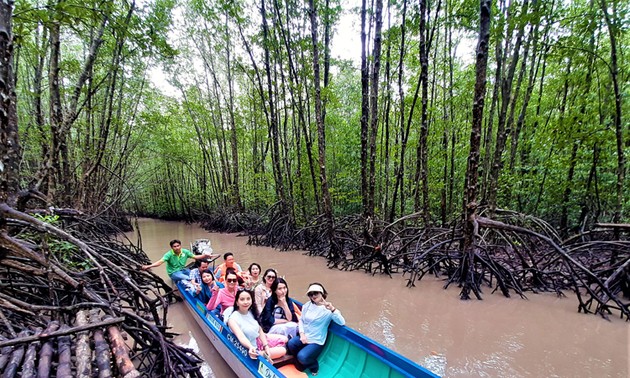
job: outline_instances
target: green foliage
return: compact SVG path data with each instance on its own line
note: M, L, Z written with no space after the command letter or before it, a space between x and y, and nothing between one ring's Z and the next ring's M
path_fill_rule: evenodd
M42 233L30 231L20 235L26 240L28 240L35 244L40 246L44 251L49 252L51 256L70 268L80 270L84 270L92 268L90 261L79 254L80 250L74 244L64 240L60 240L46 233ZM41 221L54 226L59 226L61 222L58 215L34 214L33 217Z
M24 142L23 174L25 187L43 164L51 142L49 74L43 71L40 92L34 86L35 69L42 58L45 71L50 61L46 27L58 20L62 31L61 84L62 103L67 107L83 69L91 38L106 13L108 17L102 46L89 79L80 92L80 112L67 137L69 162L75 194L83 187L95 187L95 204L116 201L131 212L164 217L194 217L196 213L234 205L235 189L245 209L264 209L279 201L273 169L269 100L273 100L278 126L280 178L293 210L304 221L318 212L320 191L318 149L315 120L312 46L309 16L303 1L265 1L269 31L267 43L263 43L260 1L186 1L160 0L138 3L135 10L127 2L86 3L66 1L42 8L37 2L21 0L15 6L14 30L19 51L18 91L21 138ZM497 206L526 212L556 222L565 208L572 225L582 222L582 210L603 220L611 215L615 201L617 165L614 119L615 105L611 76L611 44L600 4L580 0L575 2L539 2L522 11L523 1L494 3L483 138L488 137L489 145L482 145L482 161L494 153L501 93L493 99L497 63L494 48L503 45L502 77L509 66L516 31L522 25L525 32L510 96L513 112L500 174ZM427 27L433 36L429 62L427 166L431 222L439 222L445 209L447 222L459 217L469 152L473 92L475 80L474 51L477 42L479 3L467 0L442 3L429 2L430 15ZM389 48L389 63L383 53L380 79L376 171L377 204L381 215L394 206L397 217L416 211L414 198L420 187L416 177L422 99L415 97L420 71L419 3L408 1L402 80L403 99L399 98L398 69L402 29L402 1L391 2L391 29L384 29L384 52ZM329 87L321 88L326 110L326 166L335 215L361 213L361 87L358 63L332 55ZM630 111L627 99L629 63L625 56L630 43L627 10L617 2L615 19L623 120ZM322 70L325 20L337 31L347 13L360 24L359 11L346 9L340 1L317 2ZM158 64L171 88L164 94L153 86ZM94 178L82 181L91 163L105 149L105 154ZM395 174L401 169L403 181L393 204ZM35 101L39 97L44 110L40 121L35 115ZM487 187L487 172L481 171L480 193ZM410 125L405 154L401 156L407 121ZM271 84L265 71L265 52L269 54ZM332 44L345 42L346 36L335 33ZM58 245L59 253L76 253L68 246ZM529 48L525 68L521 69L526 44ZM567 178L570 165L575 169L570 183ZM630 200L626 194L623 201L626 214ZM571 158L574 144L578 146L574 162ZM401 125L401 102L405 112Z

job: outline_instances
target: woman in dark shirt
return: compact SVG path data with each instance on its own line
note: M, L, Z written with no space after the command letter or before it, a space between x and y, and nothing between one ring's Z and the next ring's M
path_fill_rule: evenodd
M284 278L278 277L271 286L272 296L267 300L260 317L260 322L264 331L267 333L284 335L285 336L297 336L298 319L295 313L294 303L289 297L289 288Z

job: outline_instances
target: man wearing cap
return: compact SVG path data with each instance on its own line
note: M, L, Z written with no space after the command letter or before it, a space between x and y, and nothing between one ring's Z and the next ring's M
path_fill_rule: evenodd
M298 322L299 338L295 337L289 340L287 346L289 354L296 356L296 366L301 372L308 368L312 375L317 375L319 370L319 365L317 359L323 350L327 335L330 322L333 321L340 325L345 325L345 320L341 314L332 303L326 301L327 293L323 286L319 283L311 283L307 291L307 295L310 300L302 308L302 315Z

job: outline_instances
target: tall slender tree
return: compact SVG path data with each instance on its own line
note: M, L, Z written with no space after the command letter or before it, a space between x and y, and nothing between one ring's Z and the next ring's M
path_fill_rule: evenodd
M618 38L621 28L621 22L618 15L618 6L617 1L611 0L610 6L606 0L600 0L600 5L604 16L604 20L606 24L610 42L610 61L609 70L613 88L615 108L613 118L613 123L615 128L617 163L617 172L615 207L613 219L614 222L620 222L622 214L625 174L624 135L624 131L622 125L622 97L619 83L618 48Z
M478 299L480 299L478 284L473 278L474 267L475 245L478 229L476 220L478 203L477 205L481 130L486 91L486 79L488 59L488 48L490 36L491 12L492 0L480 0L480 18L478 40L476 51L476 64L475 68L476 76L474 92L472 115L472 123L468 161L465 185L465 199L463 212L465 225L462 261L459 272L462 289L460 296L463 299L470 299L470 291L474 292Z
M19 188L19 172L20 150L16 104L17 100L14 86L15 80L12 67L13 61L13 43L12 24L11 20L14 2L12 0L0 2L0 201L7 201L10 195L16 195Z
M318 134L318 144L320 177L321 189L322 190L321 197L323 201L323 208L324 214L328 222L328 233L327 237L331 242L333 236L332 232L334 223L331 200L328 183L326 165L326 128L324 122L320 83L321 79L320 75L319 52L317 17L317 8L314 0L309 0L309 12L311 24L311 31L313 55L313 68L315 96L315 112Z

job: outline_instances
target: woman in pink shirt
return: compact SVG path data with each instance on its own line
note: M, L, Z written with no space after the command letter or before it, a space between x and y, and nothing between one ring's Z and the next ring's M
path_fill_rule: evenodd
M219 306L221 306L220 314L223 315L223 312L229 307L233 306L235 302L235 298L238 287L238 279L236 273L233 269L229 269L226 273L226 280L225 278L226 287L219 289L217 293L211 297L209 301L206 306L207 310L210 311L215 310Z

